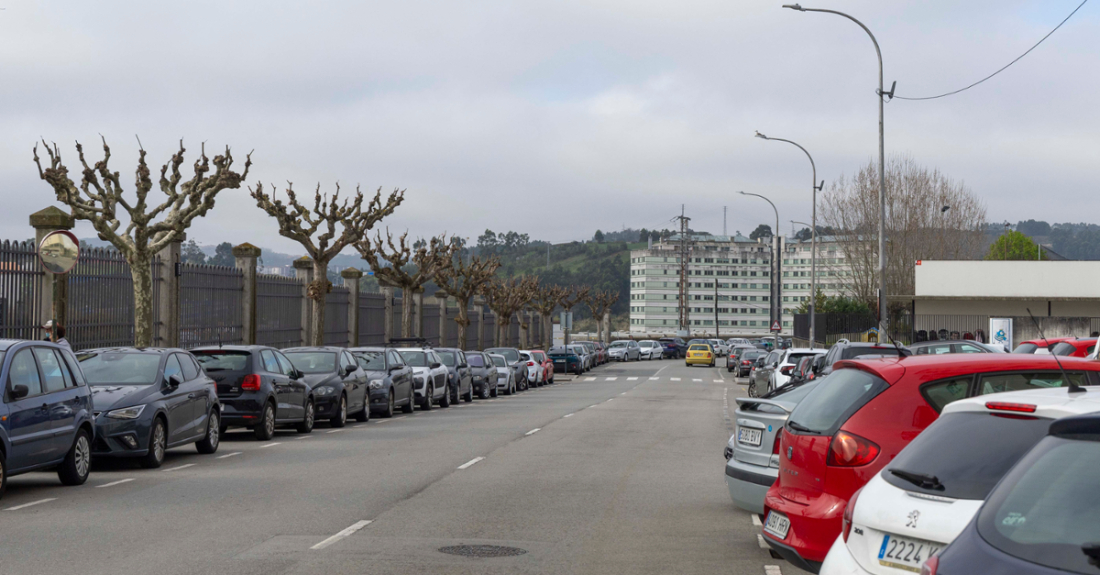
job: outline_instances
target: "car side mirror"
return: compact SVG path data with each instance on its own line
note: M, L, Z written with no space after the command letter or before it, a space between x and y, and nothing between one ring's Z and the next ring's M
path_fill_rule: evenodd
M165 384L170 388L176 388L180 386L183 382L182 377L178 374L174 374L165 378Z
M300 379L306 375L302 372L296 369L292 369L289 375L289 377L290 377L294 379Z
M402 369L401 366L390 366L388 370L388 372L392 374L393 373Z
M463 363L458 365L457 368L461 369L465 369L469 367L468 364Z
M430 366L431 369L436 369L442 366L441 365L441 364L437 362L433 362Z
M11 395L13 399L19 399L25 397L29 394L29 388L25 385L15 385L11 390Z

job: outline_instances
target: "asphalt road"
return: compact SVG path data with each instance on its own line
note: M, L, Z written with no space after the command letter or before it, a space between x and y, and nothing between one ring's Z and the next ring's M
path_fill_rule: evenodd
M725 484L722 452L731 431L727 408L743 390L722 368L686 368L680 360L604 365L575 380L513 396L332 429L321 423L309 436L282 430L272 442L256 442L249 433L228 433L215 456L197 454L192 447L173 449L161 470L147 470L125 463L98 463L87 485L66 489L51 472L13 477L0 507L0 574L199 574L526 573L562 574L677 573L773 574L797 571L761 548L752 516L732 506ZM486 545L519 548L523 555L474 559L440 552L440 547Z

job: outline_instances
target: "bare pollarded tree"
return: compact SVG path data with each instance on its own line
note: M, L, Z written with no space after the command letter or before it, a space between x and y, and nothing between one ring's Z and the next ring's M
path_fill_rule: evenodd
M421 291L452 258L459 248L459 244L447 241L443 236L434 237L428 242L415 242L419 247L413 247L407 243L408 232L399 237L396 244L388 229L385 243L379 233L372 244L370 238L364 238L353 244L361 257L368 262L380 284L402 289L402 337L412 337L412 327L413 295Z
M112 151L103 139L103 158L92 165L87 163L81 143L76 145L82 176L79 186L70 178L57 145L43 144L49 157L49 166L44 169L34 146L34 159L41 178L53 188L58 201L69 207L74 218L89 221L101 239L110 243L125 257L130 267L133 283L134 313L134 344L139 347L151 346L153 341L152 278L151 264L155 255L173 242L182 241L185 231L195 219L203 216L214 207L216 195L223 190L239 188L247 176L251 164L250 155L246 157L244 173L238 174L232 170L233 158L229 149L209 160L203 148L193 167L194 174L185 181L181 171L185 150L182 141L178 150L161 169L159 180L154 184L146 158L146 151L140 147L135 186L135 202L125 199L119 172L112 172L108 166ZM149 207L149 194L156 187L166 198L155 207ZM127 223L120 218L120 206Z
M939 172L921 166L908 156L894 157L887 163L886 200L887 292L891 294L913 294L915 278L914 262L924 259L973 259L980 257L986 213L985 205L970 189ZM874 306L877 285L877 233L879 216L877 163L871 161L850 178L841 177L828 187L822 197L820 221L824 225L834 229L847 265L842 267L851 275L843 277L840 286L851 296Z
M619 298L619 292L615 291L592 289L584 300L591 312L597 324L597 338L601 341L610 341L610 325L605 325L604 320L604 316Z
M508 279L499 279L489 282L486 286L484 293L490 308L497 316L495 340L499 346L506 340L512 317L515 313L523 309L536 295L538 288L538 278L533 276L521 276ZM521 342L522 346L527 342Z
M553 336L552 323L552 314L559 305L563 297L569 294L568 288L551 285L539 285L530 305L542 318L544 350L549 351L552 345Z
M456 318L458 346L465 347L467 329L471 322L468 315L469 304L473 298L482 293L501 264L498 258L494 257L483 258L475 256L463 261L460 254L456 254L435 272L434 281L439 288L442 295L454 298L458 305L458 314Z
M347 246L360 239L379 221L393 212L404 200L404 190L394 190L383 203L381 187L372 200L364 207L364 194L357 188L352 200L339 201L340 189L339 184L331 198L322 193L318 184L312 210L299 202L290 182L286 188L287 204L274 197L274 185L270 196L265 192L261 182L249 190L258 206L278 221L280 235L299 242L312 260L313 280L307 288L307 296L314 302L310 314L310 346L323 345L325 300L332 287L327 275L329 262Z
M579 303L585 300L591 290L591 286L570 286L566 292L559 301L559 305L567 312L571 312L573 308ZM565 343L569 343L568 332L564 332L564 325L562 330L566 335L566 339Z

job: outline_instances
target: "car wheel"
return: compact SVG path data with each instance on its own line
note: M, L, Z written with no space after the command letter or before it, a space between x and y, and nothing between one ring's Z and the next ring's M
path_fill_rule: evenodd
M208 419L208 426L207 431L203 439L196 443L196 449L201 454L212 454L216 452L220 443L220 416L218 408L214 406Z
M469 403L473 401L474 393L473 388L472 383L467 392L463 394L463 398L466 403Z
M449 388L448 388L443 395L439 402L439 406L442 408L449 408L451 404L451 392Z
M154 425L150 437L148 453L139 460L142 467L147 468L159 468L163 463L165 457L166 445L166 427L164 421L158 417L154 421Z
M79 429L74 442L58 470L59 479L65 485L73 486L85 483L88 478L90 470L91 451L89 433L83 429ZM4 470L0 469L0 474Z
M275 409L273 404L266 403L261 419L254 428L254 433L257 440L264 441L270 440L274 437L275 431Z
M305 409L305 415L303 421L297 425L297 431L300 433L310 433L314 427L315 419L315 406L313 400L307 402Z
M433 407L434 384L429 384L426 388L425 395L421 401L421 410L426 411L430 411Z
M402 412L408 414L413 413L415 408L415 392L410 391L408 402L402 407Z
M490 397L494 398L498 397L499 393L498 389L494 386L490 392Z
M0 498L2 498L4 493L6 490L7 475L6 470L6 460L4 456L3 452L0 452Z
M754 398L758 396L756 391L755 382L750 382L747 392L750 398Z
M330 421L331 426L335 428L341 428L345 426L347 421L347 402L346 397L342 393L337 411L337 412Z
M479 398L483 400L488 399L490 394L489 393L488 384L487 384L483 386L482 386L479 393Z
M362 410L355 415L356 421L361 422L365 422L369 421L370 413L369 404L369 400L365 395L364 400L364 406Z
M504 392L504 395L508 396L512 395L512 386L510 380Z
M386 409L381 414L383 418L392 418L394 414L395 406L395 399L393 390L391 389L388 395L388 400Z

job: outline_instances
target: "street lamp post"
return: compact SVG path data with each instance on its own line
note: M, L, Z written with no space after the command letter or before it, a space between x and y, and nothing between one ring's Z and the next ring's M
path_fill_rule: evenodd
M739 191L738 193L742 195L758 197L768 202L772 207L776 217L776 224L773 234L773 253L771 270L772 282L772 288L770 292L772 300L770 308L771 322L781 321L781 314L776 314L779 307L778 301L780 298L780 279L775 272L779 269L777 260L780 256L778 233L779 227L779 219L778 212L774 204L771 200L760 194L750 193Z
M886 208L885 160L884 147L884 104L886 96L893 98L895 83L889 92L884 92L883 79L883 62L880 48L874 35L864 24L855 18L845 13L833 10L823 9L804 8L797 4L789 4L782 7L804 12L818 12L834 14L847 18L861 27L870 37L874 45L879 63L879 86L877 93L879 100L879 173L880 184L879 189L878 262L879 286L879 305L880 329L881 333L886 333L888 326L886 282L885 228Z
M823 188L824 181L819 185L816 178L816 166L810 153L802 146L790 140L779 138L771 138L757 131L756 137L766 140L771 140L784 142L794 145L804 152L811 164L812 172L811 186L812 190L812 214L811 237L811 287L810 310L810 336L811 348L814 347L816 320L816 227L816 193Z

